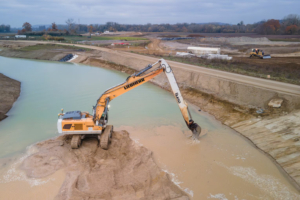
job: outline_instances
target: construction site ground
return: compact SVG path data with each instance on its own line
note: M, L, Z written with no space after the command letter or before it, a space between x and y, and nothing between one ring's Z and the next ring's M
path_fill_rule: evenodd
M206 35L203 37L194 37L193 39L171 40L172 41L161 40L161 38L170 37L188 37L189 34L158 34L145 35L152 42L145 46L107 46L108 48L120 51L124 51L153 56L158 58L162 57L169 60L202 66L256 77L267 78L270 74L270 79L300 85L300 46L299 37L294 38L289 36L290 38L288 42L282 41L280 40L287 40L287 38L279 37L270 37L271 40L263 36L257 37L257 35L246 35L246 37L236 37L236 35L218 35ZM188 52L186 48L192 46L216 47L221 48L221 54L225 54L231 56L232 60L228 61L214 60L216 59L211 60L189 57L177 57L175 52ZM270 59L264 59L254 58L250 59L249 54L252 48L258 48L264 50L265 54L270 54L272 58Z

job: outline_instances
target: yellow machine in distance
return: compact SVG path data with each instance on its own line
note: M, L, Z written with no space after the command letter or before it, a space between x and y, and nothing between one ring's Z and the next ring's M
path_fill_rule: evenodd
M124 83L120 84L105 91L100 97L93 108L93 114L89 114L88 112L74 111L64 113L60 113L57 124L58 133L72 135L71 144L71 148L79 148L82 139L88 135L92 135L97 136L100 141L100 147L107 150L113 130L113 125L107 125L108 117L109 103L115 98L147 82L163 72L164 72L169 82L175 98L188 128L193 132L193 137L198 138L201 132L201 127L193 121L186 102L183 99L171 68L164 59L161 59L157 62L148 66L140 71L129 76ZM159 64L159 66L153 70L147 73L145 73L157 64Z
M267 59L272 57L270 55L266 55L263 53L265 52L259 49L252 49L250 53L250 58L257 57L263 59Z

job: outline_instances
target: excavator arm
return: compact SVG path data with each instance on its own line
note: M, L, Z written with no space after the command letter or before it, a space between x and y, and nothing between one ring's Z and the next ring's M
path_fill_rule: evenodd
M200 126L193 121L190 112L189 112L187 103L184 101L179 89L177 82L171 68L164 59L160 59L159 61L151 65L151 64L142 70L129 76L125 82L109 89L103 93L97 101L96 105L93 108L93 117L94 123L98 126L105 127L106 123L109 102L115 98L143 84L147 82L163 72L164 72L170 84L172 91L177 102L184 119L188 127L193 133L193 138L198 138L201 132ZM156 64L160 64L157 68L149 72L146 72L156 65Z

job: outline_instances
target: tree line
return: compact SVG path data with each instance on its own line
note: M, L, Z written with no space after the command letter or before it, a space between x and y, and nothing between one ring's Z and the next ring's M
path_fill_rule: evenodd
M114 22L108 22L105 24L92 24L88 25L82 24L76 24L73 19L66 19L66 25L59 25L60 30L54 21L51 27L46 30L42 30L45 32L72 34L78 34L83 33L90 32L119 31L151 32L179 32L202 33L243 33L272 34L300 34L300 16L292 14L285 17L281 20L272 19L268 20L264 20L256 23L250 24L246 24L242 21L237 24L227 24L209 23L205 24L189 23L165 24L150 24L150 23L143 25L121 24ZM20 33L25 33L32 32L32 28L30 23L26 22L23 25L23 29L18 31Z
M1 24L0 27L0 32L10 32L10 28L11 30L10 25Z
M242 21L235 25L229 24L208 23L208 24L187 23L167 24L157 24L135 25L128 25L120 24L113 22L108 22L104 25L93 25L93 31L100 31L102 32L106 30L111 31L128 31L151 32L179 32L202 33L246 33L271 34L300 34L300 16L291 14L285 17L281 20L270 19L251 24L246 24Z
M274 34L300 34L300 16L292 14L285 17L283 18L285 19L279 20L271 19L267 21L264 21L257 26L256 29L256 33L263 34L269 34L267 35Z

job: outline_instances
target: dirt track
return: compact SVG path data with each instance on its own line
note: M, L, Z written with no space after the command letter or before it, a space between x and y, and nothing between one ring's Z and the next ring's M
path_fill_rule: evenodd
M25 160L21 167L26 173L28 177L35 178L40 178L48 176L63 168L67 173L66 178L56 198L65 200L70 199L74 200L78 199L103 199L107 200L118 199L126 200L143 199L157 199L167 199L186 200L190 198L183 192L171 181L166 173L160 170L153 160L151 151L143 147L138 145L129 138L129 133L124 130L119 132L113 132L112 142L108 150L104 150L98 147L98 142L96 138L84 139L81 148L77 149L71 149L70 144L70 140L62 137L52 140L48 140L37 144L38 152L32 155Z

